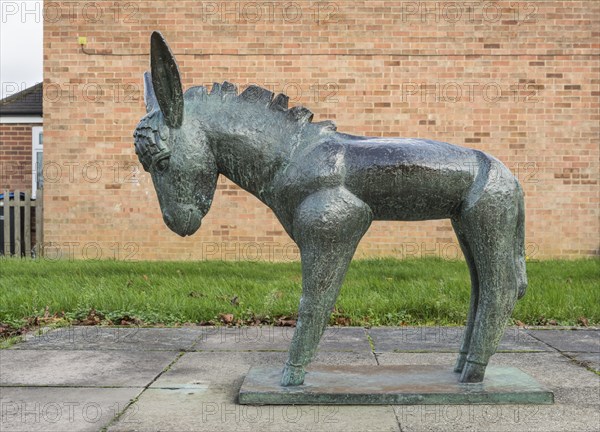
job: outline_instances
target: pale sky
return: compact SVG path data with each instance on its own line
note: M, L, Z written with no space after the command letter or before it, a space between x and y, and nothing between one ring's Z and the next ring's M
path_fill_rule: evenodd
M43 81L43 28L42 1L32 0L27 1L19 0L0 0L0 99Z

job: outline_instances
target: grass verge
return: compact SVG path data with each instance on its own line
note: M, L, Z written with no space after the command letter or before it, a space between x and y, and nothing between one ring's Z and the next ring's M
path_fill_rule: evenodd
M261 323L293 325L301 292L300 263L230 262L207 261L191 262L50 261L38 260L0 259L0 322L5 332L24 327L50 323L111 324L153 324L176 325L185 323L214 324L256 324ZM470 295L468 270L464 262L432 258L408 260L382 259L353 261L331 319L331 324L368 326L389 325L460 325L464 323ZM525 297L518 303L513 315L513 321L531 325L594 325L600 323L600 293L598 289L600 259L528 262L529 289Z

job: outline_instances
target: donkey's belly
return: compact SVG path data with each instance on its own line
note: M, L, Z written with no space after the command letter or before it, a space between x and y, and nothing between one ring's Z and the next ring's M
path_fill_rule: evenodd
M347 188L370 206L376 220L421 220L449 218L456 214L474 180L479 168L477 153L473 150L434 141L406 139L363 139L349 142L345 151L346 173L344 182Z

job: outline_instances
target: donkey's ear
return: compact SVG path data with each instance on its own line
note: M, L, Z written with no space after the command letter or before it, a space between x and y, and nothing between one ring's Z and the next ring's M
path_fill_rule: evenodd
M182 86L178 67L172 52L160 32L154 31L151 37L151 77L154 91L160 108L169 127L173 128L177 128L181 126L183 119L184 100Z
M159 108L158 103L154 89L152 81L152 77L150 72L144 72L144 99L146 107L147 113L149 113L154 110Z

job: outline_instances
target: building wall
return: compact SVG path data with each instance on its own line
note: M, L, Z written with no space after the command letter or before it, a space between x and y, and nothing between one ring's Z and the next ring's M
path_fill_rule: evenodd
M40 125L36 124L28 124L22 123L8 124L0 123L0 194L5 190L15 191L17 189L22 191L27 190L31 190L32 186L32 127Z
M142 73L147 70L150 31L161 30L177 55L184 87L228 80L242 87L253 82L290 95L293 104L303 104L315 112L315 121L334 120L340 131L357 135L423 137L485 150L504 162L520 179L526 195L527 252L530 259L598 255L599 245L599 51L600 5L586 1L508 2L472 2L469 10L463 2L348 1L328 2L253 2L143 1L127 3L109 1L66 7L54 2L47 4L45 27L45 57L44 106L45 160L55 170L45 178L45 239L52 244L54 256L91 258L100 256L123 259L296 259L297 252L269 209L228 181L221 178L212 208L197 235L182 240L164 225L149 176L142 171L133 150L132 131L145 112L142 97ZM374 222L361 244L357 256L461 256L449 221ZM78 35L87 37L86 54L78 44Z

